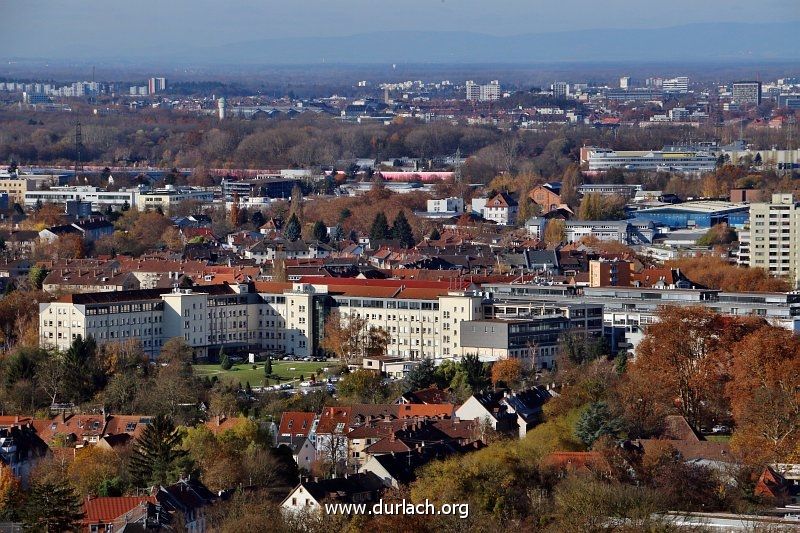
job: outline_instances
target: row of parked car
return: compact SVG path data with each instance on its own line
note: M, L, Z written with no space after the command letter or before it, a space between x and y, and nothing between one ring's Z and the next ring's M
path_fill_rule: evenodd
M305 356L307 357L293 356L285 356L280 358L280 360L285 361L305 361L309 362L313 361L318 362L325 362L327 359L324 357L311 357Z

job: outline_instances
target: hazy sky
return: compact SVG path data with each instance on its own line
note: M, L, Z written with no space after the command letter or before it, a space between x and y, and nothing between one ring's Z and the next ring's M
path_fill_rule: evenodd
M0 56L63 57L73 51L98 50L104 55L125 55L135 48L148 51L162 47L182 47L209 46L267 38L348 35L386 30L421 30L470 31L501 35L598 28L639 28L662 27L698 22L767 22L800 20L800 0L458 0L220 0L216 1L200 0L0 0Z

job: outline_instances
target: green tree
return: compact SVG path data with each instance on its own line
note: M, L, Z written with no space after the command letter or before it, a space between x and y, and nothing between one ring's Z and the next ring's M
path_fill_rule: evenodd
M85 339L78 335L64 355L64 392L74 403L80 403L89 400L97 392L105 386L106 378L105 374L99 367L97 360L97 343L91 336Z
M440 233L437 228L434 228L431 232L429 236L429 239L435 241L440 239L441 237Z
M317 241L327 243L329 239L326 225L321 221L316 221L312 229L312 238Z
M594 402L587 407L582 413L576 424L575 430L575 434L586 446L590 446L600 437L606 435L613 437L617 436L622 430L622 426L621 421L612 414L608 406L605 402Z
M411 369L405 379L405 387L407 391L413 391L422 389L432 386L436 381L436 368L431 358L425 357L420 363Z
M290 241L295 241L299 239L301 235L301 226L298 217L293 212L292 214L287 222L283 232L284 237Z
M32 483L27 504L23 518L23 523L26 529L39 532L56 533L67 531L78 531L80 527L80 521L84 515L81 502L66 481L50 482Z
M384 212L377 212L371 226L369 235L371 243L372 242L389 239L390 235L390 231L387 218Z
M415 241L412 229L407 219L403 210L401 210L394 220L391 232L393 238L399 241L406 248L414 247Z
M231 369L233 365L230 359L227 354L223 353L222 354L220 358L220 365L222 369L227 371Z
M35 265L30 269L28 278L30 283L31 287L41 290L43 282L49 272L44 268L38 265Z
M265 364L264 371L266 377L272 376L273 371L271 358L269 355Z
M133 480L137 486L144 487L156 484L164 485L176 480L179 474L180 462L186 455L186 451L180 448L182 438L181 434L176 428L171 418L164 415L157 415L152 420L150 424L146 426L139 438L135 441L128 465L129 471Z
M599 358L605 355L606 350L604 339L592 337L580 332L572 332L562 335L559 341L559 348L560 354L574 364L579 365L587 363Z
M487 374L485 365L481 362L476 354L467 354L462 357L460 365L465 373L467 383L473 392L480 391L488 385L489 381Z
M341 397L357 403L379 403L386 398L388 391L380 375L369 370L359 369L345 376L339 383L338 391Z

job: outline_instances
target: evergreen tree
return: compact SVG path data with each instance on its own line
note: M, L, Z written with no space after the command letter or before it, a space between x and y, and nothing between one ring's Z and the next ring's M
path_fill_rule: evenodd
M271 357L268 356L267 360L265 364L265 376L271 376L273 372L272 365Z
M434 240L435 241L441 239L441 237L440 233L437 228L434 228L430 234L429 237L430 240Z
M220 365L222 369L227 371L231 369L233 365L230 359L227 354L222 353L220 357Z
M431 358L426 357L408 373L405 379L405 387L407 391L413 391L427 388L436 383L435 366Z
M605 402L594 402L587 407L581 415L575 426L575 436L579 438L585 445L590 446L601 436L608 435L613 437L619 434L622 429L622 423L611 412L608 406Z
M90 399L99 390L104 386L102 373L97 364L96 359L97 345L95 340L91 337L84 339L79 334L64 355L64 387L65 393L74 403L81 403Z
M313 240L314 240L326 243L328 242L328 237L327 228L325 224L321 221L316 221L313 226L312 232L312 236Z
M182 436L170 418L164 415L157 415L145 428L139 438L135 441L128 465L129 473L138 487L146 487L155 484L165 485L175 481L179 475L178 468L179 461L185 457L187 452L180 448Z
M334 242L340 242L344 237L344 231L341 225L337 224L333 229L331 233L330 240Z
M395 218L392 228L392 237L397 240L406 248L414 247L415 241L412 229L402 209Z
M390 231L387 218L384 212L378 212L375 217L371 226L369 235L371 243L372 242L389 239L390 235Z
M39 532L58 533L65 531L78 531L80 527L80 522L84 515L81 501L66 481L46 481L32 483L23 518L25 529Z
M287 222L283 232L284 237L290 241L295 241L299 239L301 235L301 226L298 217L293 213Z

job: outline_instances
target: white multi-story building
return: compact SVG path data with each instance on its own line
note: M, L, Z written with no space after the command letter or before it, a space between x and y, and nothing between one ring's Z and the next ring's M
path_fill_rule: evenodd
M205 190L188 187L175 188L169 184L166 188L139 194L137 198L137 206L139 210L144 210L161 208L164 213L168 213L170 207L184 201L191 200L205 203L213 201L214 195L212 191Z
M796 287L800 286L800 204L796 203L791 193L772 194L771 203L750 203L749 239L749 266L764 269L775 275L789 277Z
M449 197L449 198L430 200L427 201L427 212L432 213L455 213L459 214L464 212L464 202L462 198L454 197Z
M512 225L516 223L518 208L518 202L507 193L501 192L494 197L487 200L482 208L482 216L486 219L501 225ZM473 201L473 208L474 210L475 201Z
M588 151L588 163L590 172L604 172L615 168L625 170L679 172L690 174L695 174L715 171L717 160L713 153L698 151L616 151L609 149L593 148Z
M484 85L477 84L470 80L465 83L466 91L466 99L469 101L492 101L500 99L500 85L498 80L494 80Z
M687 93L689 85L689 78L684 76L677 77L663 80L662 84L662 88L663 92L668 93Z
M93 186L66 186L62 187L52 187L47 190L24 191L24 203L26 207L32 207L40 203L53 203L64 204L69 201L78 201L91 204L93 209L99 210L109 206L121 208L125 206L130 207L137 205L139 194L137 190L130 190L122 189L118 191L109 191Z

